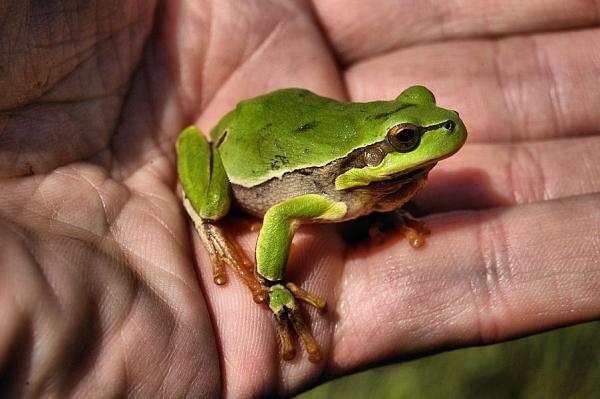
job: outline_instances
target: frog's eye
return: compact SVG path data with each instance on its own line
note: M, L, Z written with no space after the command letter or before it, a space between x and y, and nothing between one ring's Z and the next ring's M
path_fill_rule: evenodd
M401 124L393 127L388 131L387 138L388 142L394 147L394 149L400 152L408 152L414 149L419 143L421 134L419 129L417 126L410 124Z
M449 120L445 122L443 126L444 128L445 129L451 131L454 129L455 125L455 123L451 120Z

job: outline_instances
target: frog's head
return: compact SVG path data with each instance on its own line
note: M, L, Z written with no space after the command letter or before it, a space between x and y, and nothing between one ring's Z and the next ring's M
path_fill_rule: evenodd
M395 108L379 125L370 127L381 132L382 140L365 148L362 154L364 165L352 168L337 177L335 183L337 189L342 190L355 187L368 186L369 183L412 176L421 171L426 172L440 160L450 156L460 149L467 137L467 131L457 112L436 106L434 95L424 86L412 86L405 90L393 101Z

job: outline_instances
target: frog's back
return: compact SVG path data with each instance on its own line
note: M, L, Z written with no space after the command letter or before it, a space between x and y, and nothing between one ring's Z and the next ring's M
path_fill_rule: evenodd
M372 126L378 115L386 114L385 110L393 111L399 104L392 102L378 102L357 104L343 103L316 95L308 90L294 88L279 90L256 98L240 102L235 110L226 115L211 132L212 139L218 148L231 183L249 187L262 183L274 177L281 177L284 173L308 167L322 166L336 159L344 157L355 149L366 144L373 143L382 139L380 129L367 129L374 132L367 132L360 128L367 124ZM371 110L376 110L380 113L372 114Z

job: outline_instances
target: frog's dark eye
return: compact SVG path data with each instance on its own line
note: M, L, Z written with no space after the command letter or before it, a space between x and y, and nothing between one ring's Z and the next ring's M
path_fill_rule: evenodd
M451 131L454 129L455 125L455 124L452 120L448 120L448 121L444 123L443 128L444 126L444 129Z
M401 124L393 127L388 131L387 138L388 142L394 147L394 149L400 152L408 152L414 149L419 144L420 138L420 131L417 126L410 124Z

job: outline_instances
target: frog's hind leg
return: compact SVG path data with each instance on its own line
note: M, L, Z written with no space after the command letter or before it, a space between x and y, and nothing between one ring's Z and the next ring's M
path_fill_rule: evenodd
M282 284L291 242L296 229L301 223L320 221L332 221L341 219L346 215L347 209L346 204L342 202L337 202L316 194L309 194L292 198L269 209L265 215L263 225L258 238L256 253L258 276L264 280L264 284L269 286L269 296L268 303L275 316L282 349L282 357L287 360L293 358L295 351L290 335L289 328L290 322L303 342L311 362L317 362L321 359L317 344L307 328L303 318L297 307L295 299L303 301L317 308L320 313L324 312L326 303L322 298L309 293L292 283Z
M192 126L182 131L177 141L177 165L179 178L183 189L184 207L191 218L198 233L210 256L213 269L213 279L216 284L221 285L227 282L225 265L229 265L250 289L256 302L263 302L266 298L266 290L254 276L254 266L234 240L229 239L221 227L217 225L218 220L228 213L231 203L230 184L218 151L208 143L206 139L198 129Z
M199 218L192 210L189 202L186 197L183 204L193 220L194 226L208 253L210 258L213 270L213 280L218 285L224 285L227 281L226 267L231 268L252 293L253 299L256 303L262 303L266 301L267 297L267 290L256 278L254 274L254 263L250 260L239 246L235 240L231 240L221 226L212 221Z

